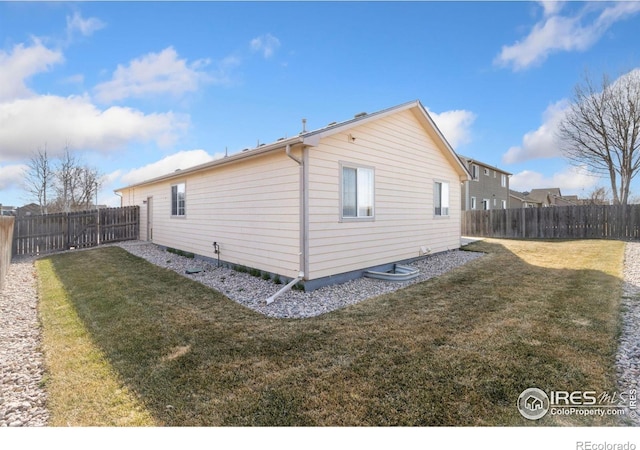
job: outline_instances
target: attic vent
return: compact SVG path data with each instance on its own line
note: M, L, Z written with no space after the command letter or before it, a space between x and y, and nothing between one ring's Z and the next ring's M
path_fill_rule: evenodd
M246 148L241 151L244 152L251 150L248 148Z
M366 116L367 114L366 112L362 112L357 114L353 117L356 118L360 118Z
M283 140L286 138L282 137L277 139L278 142Z
M338 122L334 121L332 122L327 125L328 127L331 126L338 124L336 123Z
M173 172L178 172L182 170L179 168L177 169Z
M264 146L267 144L263 143L258 146L260 147Z

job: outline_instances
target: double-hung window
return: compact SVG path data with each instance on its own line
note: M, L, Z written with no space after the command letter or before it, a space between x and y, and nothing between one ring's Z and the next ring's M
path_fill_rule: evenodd
M185 216L186 210L185 198L186 196L186 187L185 183L179 183L171 186L171 216L181 217Z
M344 219L374 218L374 172L373 168L359 167L343 165L341 166L342 173L342 208L341 217Z
M445 182L434 182L434 216L449 216L449 183Z

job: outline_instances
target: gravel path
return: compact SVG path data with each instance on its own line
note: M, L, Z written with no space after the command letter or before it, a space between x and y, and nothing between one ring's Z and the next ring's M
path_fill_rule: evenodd
M624 272L624 292L621 300L622 318L622 326L619 346L616 358L616 366L619 379L619 387L621 391L627 393L631 390L639 390L638 382L640 378L640 242L628 242L625 247ZM636 414L631 414L627 417L633 425L640 425L640 417Z
M37 299L35 273L32 259L12 263L9 268L4 289L0 293L0 426L45 426L49 417L46 408L46 394L41 387L44 369L43 356L40 350L40 329L37 312Z
M268 306L263 301L283 286L245 274L177 256L163 251L151 244L136 241L116 244L121 247L160 266L168 268L223 292L232 299L250 308L272 317L293 318L312 317L361 301L367 298L396 290L441 274L481 256L473 252L453 251L433 256L413 264L421 269L420 278L402 283L394 283L364 278L339 285L322 288L310 293L290 291ZM46 395L41 386L44 372L43 356L40 350L40 328L37 315L37 299L35 274L32 258L11 263L4 290L0 293L0 426L43 426L47 424ZM625 287L622 302L622 331L616 359L620 390L626 392L638 388L640 373L640 241L626 244L624 273ZM198 274L186 275L184 270L196 267L206 269ZM640 425L640 417L632 417L633 425Z

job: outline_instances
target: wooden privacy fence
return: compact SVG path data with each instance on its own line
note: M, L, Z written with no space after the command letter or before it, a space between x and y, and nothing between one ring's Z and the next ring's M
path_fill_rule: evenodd
M127 240L139 239L139 206L119 208L108 208L77 212L17 217L15 221L13 241L13 256L36 255L74 248L86 248L106 243Z
M585 205L539 208L528 208L497 210L476 210L463 212L462 223L462 235L471 236L505 238L578 238L611 239L640 239L640 205L615 206L605 205Z
M0 216L0 292L3 289L7 272L11 261L12 253L12 238L14 226L14 217L6 217Z

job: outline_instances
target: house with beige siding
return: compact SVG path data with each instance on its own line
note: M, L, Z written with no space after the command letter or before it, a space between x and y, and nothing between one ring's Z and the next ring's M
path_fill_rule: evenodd
M299 135L119 189L123 206L137 205L141 207L141 238L163 246L193 253L198 257L261 270L288 279L301 279L308 290L362 276L365 270L384 270L394 263L415 260L429 254L460 248L461 186L470 178L468 172L420 102L414 101L370 114L360 113L352 119L313 131L303 131Z

